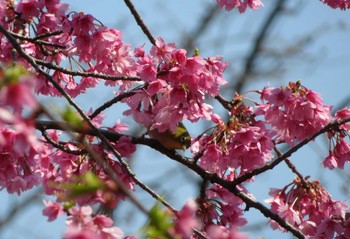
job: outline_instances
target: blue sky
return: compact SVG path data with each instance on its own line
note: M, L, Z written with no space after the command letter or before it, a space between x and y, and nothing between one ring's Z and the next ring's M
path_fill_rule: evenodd
M274 26L267 46L271 48L277 44L281 47L290 46L304 36L309 35L314 41L294 59L288 59L288 64L283 65L284 74L278 79L264 75L258 78L258 82L251 82L246 89L260 89L267 84L277 86L284 82L302 80L303 85L320 93L327 105L337 105L349 95L350 83L349 75L350 55L350 31L349 27L350 17L349 12L331 9L317 0L309 1L290 1L289 10L294 9ZM250 40L261 24L274 1L264 1L265 6L257 11L248 10L245 14L240 14L236 11L225 13L213 24L198 43L202 56L223 55L225 60L231 62L227 71L239 72L242 60L250 46ZM208 6L214 2L209 0L173 1L140 0L133 2L154 36L161 36L168 42L177 42L185 36L191 36L199 18L204 14ZM133 167L137 175L148 184L160 177L165 180L152 185L158 189L160 194L174 193L167 198L176 208L180 208L188 198L196 196L196 190L191 183L182 179L186 177L196 178L183 167L178 166L155 151L139 146L140 151L136 155L133 161ZM90 13L107 26L116 28L122 31L125 42L130 42L133 46L144 45L149 48L150 44L140 30L122 1L67 0L71 5L71 10ZM65 227L63 219L47 224L45 218L41 216L42 204L38 203L29 207L4 230L0 232L0 239L25 238L60 238ZM326 156L327 146L321 138L296 154L291 158L303 174L320 179L336 200L346 200L340 191L341 179L336 171L323 171L320 165L321 159ZM293 180L293 175L283 166L278 166L276 170L259 177L248 188L261 202L268 197L268 187L282 187ZM77 101L86 109L99 106L102 102L114 97L111 88L100 87L96 90L88 92L89 96L78 97ZM137 215L127 220L116 221L127 233L137 232L137 228L143 224L145 219ZM13 202L24 200L2 191L0 194L1 204L6 206L0 207L0 219ZM121 115L122 109L113 108L105 113L110 114L105 124L111 124L119 117L125 122L129 120ZM268 238L290 238L287 234L273 231L267 226L262 235ZM248 221L252 223L267 221L252 208L247 214ZM150 208L154 202L150 196L140 193L135 194ZM127 204L116 212L120 215L131 214L135 209ZM187 124L191 134L197 136L203 129L196 125ZM52 99L49 104L58 105L66 103L55 103L56 99ZM230 83L235 79L228 75L227 79ZM262 234L251 234L255 237ZM345 169L349 172L349 166Z

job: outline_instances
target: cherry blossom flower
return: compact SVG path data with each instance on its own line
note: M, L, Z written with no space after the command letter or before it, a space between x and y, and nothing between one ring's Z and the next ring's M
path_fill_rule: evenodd
M215 239L248 239L249 237L238 231L237 228L227 228L223 226L213 224L206 228L206 235L208 238Z
M226 11L229 11L233 9L234 8L238 8L240 13L244 13L247 7L247 6L253 10L257 10L259 7L263 6L262 2L259 0L216 0L217 4L222 8L225 8Z
M320 0L324 3L333 8L340 8L341 10L345 10L350 8L350 1L348 0Z
M265 119L278 133L277 142L285 141L291 146L298 142L310 136L328 124L332 118L330 113L331 107L324 104L319 94L300 85L300 81L296 83L289 83L288 87L274 88L265 88L261 92L261 98L264 103L257 108L256 113L258 115L264 114Z
M185 239L186 238L192 238L191 236L193 232L193 229L195 229L200 225L198 220L195 216L196 212L197 212L198 206L194 200L189 200L182 209L178 212L176 216L176 220L174 224L175 233Z
M64 236L65 239L80 238L93 239L91 238L112 239L121 239L125 237L121 229L113 226L113 220L103 215L98 215L92 216L92 208L89 206L84 206L82 207L74 207L69 210L69 216L67 217L66 224L68 225L68 229Z
M53 221L59 216L64 214L63 208L60 204L52 202L52 201L43 200L43 204L44 203L46 207L47 208L43 209L43 215L47 216L48 218L48 222Z
M334 238L334 235L341 235L345 230L344 224L345 218L345 210L347 210L347 205L343 202L333 200L326 190L322 187L318 181L306 182L306 187L297 177L294 182L282 189L272 189L270 192L271 198L265 201L271 205L272 211L276 212L286 221L303 232L305 236L312 238ZM275 221L270 221L272 228L283 230Z

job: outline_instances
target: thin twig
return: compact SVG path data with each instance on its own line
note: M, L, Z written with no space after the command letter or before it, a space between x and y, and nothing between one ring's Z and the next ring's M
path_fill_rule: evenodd
M63 130L67 130L72 131L78 133L96 136L96 134L90 129L77 128L73 127L67 123L63 122L47 121L37 121L35 126L39 131L50 129ZM176 213L176 209L172 207L169 203L140 180L139 180L131 170L128 164L124 161L123 167L128 173L128 174L140 188L144 189L148 193L154 198L161 203L171 211ZM114 142L118 141L122 136L127 136L113 131L99 129L100 133L104 135L109 141ZM132 143L138 143L154 145L158 143L157 141L150 139L146 139L141 137L139 138L132 138Z
M126 81L142 81L139 77L127 76L116 76L99 73L91 72L72 71L67 69L39 59L31 58L34 60L36 64L44 66L50 69L58 71L73 76L92 77L108 80L112 80L117 81L117 80Z
M271 163L264 166L260 168L254 169L254 170L239 177L234 180L233 185L238 185L250 179L255 176L272 169L287 158L314 139L320 135L336 128L345 123L350 122L350 118L346 118L344 119L339 121L335 121L330 123L326 126L311 136L306 138L302 141L293 147L291 148L286 152Z
M308 183L307 183L302 175L296 168L288 158L285 158L284 161L291 170L291 171L297 175L300 180L301 184L306 188L310 188L309 187ZM277 154L278 157L281 157L283 154L275 145L274 150Z
M11 35L18 39L23 40L34 43L37 43L41 45L45 45L47 46L59 48L64 49L67 47L59 44L58 44L41 40L37 39L38 38L33 38L25 36L12 32L9 31Z
M111 100L106 102L95 110L90 116L89 114L90 119L92 119L102 112L104 110L110 107L114 104L121 101L122 100L135 94L137 92L131 91L129 92L128 92L118 95Z
M54 141L47 133L45 130L42 129L40 130L42 135L48 143L49 143L56 148L66 153L76 155L80 155L88 153L84 150L72 150L59 143Z
M203 169L197 165L190 159L178 154L174 151L163 148L158 142L154 140L141 137L139 138L130 136L132 140L130 142L137 144L143 144L155 149L161 153L174 160L186 166L203 178L203 179L208 180L212 183L216 183L222 186L239 197L250 207L256 208L258 210L264 215L276 221L280 225L297 237L300 238L304 238L300 231L295 228L289 224L285 222L285 220L254 199L251 198L236 188L237 184L236 181L228 181L223 179L217 175L208 172ZM111 141L117 140L123 135L118 133L107 130L100 129L101 133L105 135ZM333 124L332 127L328 127L328 131L329 130L337 125L350 121L350 117L347 121L340 121ZM51 122L44 122L49 129L52 126L58 126ZM84 133L94 133L89 131ZM314 139L310 138L308 142Z
M83 111L64 90L49 74L42 70L30 56L28 56L17 42L15 38L5 29L0 24L0 31L6 36L13 46L22 57L29 62L36 71L44 76L47 80L53 84L56 88L77 111L87 124L89 126L89 130L93 132L102 142L105 147L117 158L123 168L132 179L134 175L130 170L126 162L122 158L120 154L116 150L109 142L107 138L96 128L90 119ZM141 203L137 201L135 197L129 192L119 178L113 167L103 159L92 149L90 145L84 142L85 144L85 148L91 156L111 179L116 182L120 189L125 195L129 197L132 202L143 212L149 215L149 212L143 207ZM65 124L64 130L71 131L71 127L69 124ZM48 110L45 114L49 115ZM62 127L62 125L59 126Z

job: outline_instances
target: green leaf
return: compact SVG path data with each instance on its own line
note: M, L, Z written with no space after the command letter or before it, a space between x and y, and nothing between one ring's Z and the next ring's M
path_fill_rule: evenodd
M67 202L63 203L63 207L65 211L69 211L68 210L76 205L76 202L72 201Z
M21 76L29 74L27 70L22 66L21 65L17 65L15 66L11 66L1 70L3 74L3 79L0 79L0 88L8 85L9 84L14 84L18 83Z
M103 188L105 186L104 185L101 181L95 174L91 172L87 172L87 173L75 178L72 183L70 183L60 184L58 187L67 191L67 195L68 199L70 199L88 194L90 194L94 193L98 190Z
M170 214L165 211L161 209L158 203L156 203L152 208L150 211L149 220L147 224L142 229L142 230L146 235L147 238L151 237L162 238L168 238L167 236L170 228L172 227L171 216Z

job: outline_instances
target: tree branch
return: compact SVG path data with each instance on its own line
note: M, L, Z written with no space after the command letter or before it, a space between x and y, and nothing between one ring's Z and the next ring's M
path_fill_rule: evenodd
M46 67L49 69L55 70L73 76L89 77L93 77L107 80L111 80L115 81L119 80L124 81L142 81L139 77L125 76L116 76L98 73L92 72L88 72L72 71L67 69L42 60L32 58L35 63Z
M347 118L342 120L329 123L329 124L311 136L305 139L296 145L280 156L275 160L271 163L260 168L254 169L254 170L239 177L234 180L233 185L238 185L244 182L253 177L273 168L297 151L305 145L312 141L317 137L322 134L332 130L335 129L341 125L345 123L350 122L350 118Z

